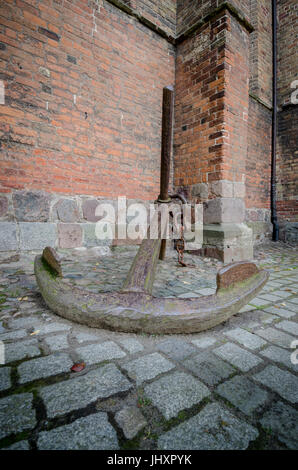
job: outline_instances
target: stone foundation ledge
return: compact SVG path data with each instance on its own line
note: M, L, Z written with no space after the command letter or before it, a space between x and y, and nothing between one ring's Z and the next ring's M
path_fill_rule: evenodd
M81 223L83 224L66 224L50 222L12 222L0 221L0 251L16 251L41 250L46 246L50 246L54 248L69 248L84 247L109 246L112 244L112 240L98 240L95 235L95 224Z
M47 246L65 248L110 246L113 240L98 240L95 234L96 222L101 219L95 215L95 210L99 203L110 203L114 208L117 221L117 199L109 199L101 197L77 196L64 196L38 191L21 190L6 194L0 194L0 251L39 250ZM127 209L131 204L142 203L149 207L150 201L144 201L137 199L127 199ZM126 224L133 218L126 216Z
M117 206L118 198L112 199L103 197L81 196L65 196L39 191L17 190L8 194L4 193L0 193L0 222L21 222L64 223L68 224L79 223L96 223L101 217L95 215L96 206L101 203L108 203L113 206L117 217ZM133 204L138 203L142 203L148 208L153 201L144 201L140 199L127 199L127 208ZM126 220L129 221L129 215Z

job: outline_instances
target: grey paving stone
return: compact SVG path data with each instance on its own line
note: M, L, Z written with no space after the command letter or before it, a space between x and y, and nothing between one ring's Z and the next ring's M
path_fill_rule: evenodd
M171 338L163 341L157 344L157 349L167 355L172 359L179 361L184 359L188 356L196 352L197 351L195 347L185 341L178 338Z
M283 307L278 307L278 309L276 305L272 305L274 306L269 307L263 310L266 312L272 313L284 318L290 318L296 315L296 313L290 310L286 309L286 307L282 308Z
M253 306L252 307L249 303L248 305L246 305L239 310L239 313L243 313L254 310L257 308Z
M270 293L274 291L274 288L273 287L268 285L268 282L259 293L259 295L261 298L263 294L265 294Z
M255 329L256 327L260 327L260 323L256 321L252 321L245 324L245 326L246 329Z
M73 362L67 354L60 353L56 353L48 356L34 359L21 363L19 367L18 366L19 381L21 384L25 383L39 379L48 377L60 374L64 372L69 372Z
M292 303L297 305L298 303L298 297L294 297L296 298L289 299L289 303Z
M18 306L19 311L20 311L23 313L38 313L38 309L35 302L31 302L27 300L25 301L21 301Z
M116 432L108 420L107 413L100 412L95 414L80 418L70 424L66 425L47 431L41 432L39 435L37 445L40 450L115 450L119 448L117 436Z
M212 386L215 385L224 379L229 377L233 373L235 373L235 369L231 366L219 358L215 356L209 352L204 352L184 361L183 365L190 370L207 384Z
M282 279L278 279L282 276L281 275L279 272L274 272L271 268L270 277L270 281L273 281L271 280L278 282Z
M269 324L273 323L274 320L279 320L280 318L276 315L270 314L265 312L260 315L260 321L264 324Z
M259 298L269 302L269 303L273 303L279 301L281 296L275 295L275 291L274 293L261 293L259 294Z
M296 403L298 400L298 378L289 372L282 370L277 367L273 365L269 365L259 373L253 376L255 380L271 389L287 400L292 403Z
M32 357L40 355L40 351L37 345L37 341L34 339L30 339L28 340L20 341L13 343L9 343L5 345L5 362L7 363Z
M280 281L274 280L276 281L271 281L267 282L267 286L273 287L274 288L278 288L285 284L287 282L283 280L284 281Z
M212 345L217 341L216 339L209 336L205 336L203 337L202 337L192 340L192 343L196 346L200 348L206 348Z
M251 441L255 440L258 436L258 430L245 422L240 420L227 410L217 403L207 404L200 413L162 435L158 441L158 448L162 450L242 450L246 449Z
M127 338L122 338L118 340L125 349L131 354L138 353L136 352L141 352L144 348L142 344L134 338L133 338L125 337Z
M56 351L60 350L67 349L69 346L67 338L67 334L56 334L58 335L46 337L45 339L45 343L49 346L52 351Z
M241 370L241 371L246 372L252 368L262 363L262 360L253 354L243 349L232 343L227 343L222 346L213 350L214 354L222 358Z
M279 297L285 299L293 295L293 293L282 290L278 290L274 291L274 294Z
M272 303L267 300L257 297L250 301L249 305L252 305L256 307L264 307Z
M77 352L81 359L88 364L93 364L102 362L106 360L121 358L126 356L126 353L122 350L121 350L117 344L111 341L109 341L99 344L94 344L78 348Z
M69 331L71 328L71 326L64 323L56 322L52 323L45 323L37 328L35 329L40 329L39 334L42 335L50 333L52 333L60 331Z
M74 335L78 343L82 343L92 341L96 341L100 339L100 337L89 333L81 332L75 332Z
M0 334L0 340L2 341L18 339L23 338L27 336L27 334L26 330L22 329L18 330L12 331L8 331L5 333Z
M226 335L230 338L242 344L246 347L250 349L257 349L265 345L266 343L265 341L261 339L257 336L241 328L236 328L223 333Z
M293 370L298 371L298 365L296 364L292 364L291 359L291 352L279 347L275 346L270 346L262 351L261 350L259 354L275 362L280 363Z
M0 449L3 450L30 450L30 447L28 441L22 440L23 441L19 441L6 448Z
M147 424L146 420L139 409L134 406L127 406L122 409L115 414L115 420L122 430L124 434L127 439L131 439L135 437Z
M279 440L285 444L289 449L298 450L298 412L291 407L281 402L277 402L272 405L270 409L266 412L260 422L263 427L267 430L272 431L277 435Z
M276 329L271 327L269 328L256 330L256 334L269 341L279 346L286 348L290 348L290 346L295 337L291 336Z
M287 301L288 302L283 302L283 307L295 313L296 315L298 312L298 305L297 305L294 303Z
M24 393L20 394L16 394L0 399L0 438L21 432L35 427L36 423L36 419L35 412L32 407L33 394L29 393Z
M176 371L161 378L148 385L145 386L144 390L145 394L159 410L166 419L174 418L181 411L199 403L202 399L210 395L208 388L199 381L188 374Z
M42 320L40 316L32 316L28 317L23 317L12 319L8 322L10 327L15 329L20 328L37 328L41 327L42 323Z
M10 377L11 369L10 367L1 367L0 370L0 391L6 390L10 388L11 386L11 381Z
M297 323L290 321L285 320L280 322L276 325L276 327L292 334L293 335L298 336L298 323Z
M49 418L67 413L74 410L83 408L101 398L105 398L120 392L129 390L132 386L125 376L122 374L114 364L108 364L75 378L45 387L40 390L40 394L46 406L47 414Z
M245 377L243 376L236 376L222 384L217 387L216 392L242 411L244 414L250 415L265 403L268 397L267 392L262 389Z
M136 380L137 385L139 385L145 381L152 379L161 373L166 372L174 368L174 364L169 361L162 356L158 353L152 353L129 362L121 367L127 370L128 374L132 379Z

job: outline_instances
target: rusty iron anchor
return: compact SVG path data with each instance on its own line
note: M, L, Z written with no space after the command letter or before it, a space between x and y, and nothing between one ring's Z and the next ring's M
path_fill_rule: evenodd
M198 298L181 299L177 298L158 298L151 295L158 259L164 260L166 251L166 239L162 240L161 233L158 239L145 238L140 246L121 290L117 292L95 293L68 285L64 282L61 262L54 248L46 247L41 256L36 256L34 264L35 275L42 296L49 308L62 317L75 322L89 326L127 332L145 332L151 334L195 333L211 328L227 320L257 295L269 277L268 272L258 269L254 263L245 261L229 264L217 272L217 289L215 294ZM183 203L186 199L181 195L168 195L170 168L171 136L173 97L173 89L164 87L163 106L162 152L161 169L160 193L157 203L162 204L167 203L177 196Z
M217 290L215 294L198 298L183 299L175 298L159 298L152 296L152 289L162 244L161 235L159 231L159 238L152 239L148 237L144 239L134 259L121 291L117 292L95 293L68 285L63 281L63 271L59 257L53 248L46 247L41 256L36 256L34 266L35 274L40 291L48 307L62 317L84 325L126 332L145 332L151 334L159 334L194 333L209 329L225 321L237 312L254 297L262 288L269 276L268 272L258 269L254 263L248 262L233 263L222 268L217 274Z

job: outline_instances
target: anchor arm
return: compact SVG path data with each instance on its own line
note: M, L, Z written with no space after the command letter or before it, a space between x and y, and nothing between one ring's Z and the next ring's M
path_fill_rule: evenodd
M141 292L151 294L153 286L157 264L159 254L161 245L161 239L159 238L154 240L148 239L144 239L135 257L122 288L122 292Z

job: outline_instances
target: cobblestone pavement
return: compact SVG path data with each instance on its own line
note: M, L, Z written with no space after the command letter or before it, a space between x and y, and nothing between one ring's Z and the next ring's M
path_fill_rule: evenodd
M38 291L33 272L34 253L2 253L0 263L0 347L5 346L5 364L0 366L0 448L11 449L266 449L298 449L298 387L297 366L290 360L297 358L291 343L298 339L297 254L294 248L278 243L259 248L256 254L257 263L271 272L270 280L260 294L237 315L220 326L199 334L170 336L125 334L83 327L59 318L46 307ZM100 257L92 250L61 251L66 281L93 291L114 290L120 287L136 251L117 248L110 256ZM186 261L197 264L195 269L177 267L176 258L171 256L164 262L160 262L153 295L186 297L210 294L215 291L215 273L222 263L185 255ZM82 360L87 363L83 372L70 372L71 364Z

